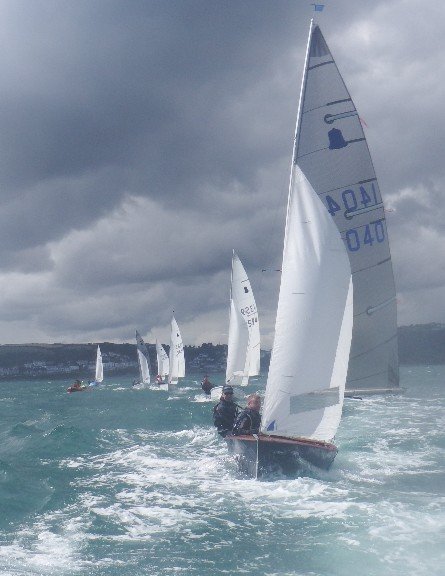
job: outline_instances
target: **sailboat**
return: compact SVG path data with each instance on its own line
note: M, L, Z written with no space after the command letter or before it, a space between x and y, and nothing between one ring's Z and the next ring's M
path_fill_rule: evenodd
M242 263L235 251L233 250L232 263L228 348L226 371L226 384L244 386L248 385L249 377L258 375L260 371L260 334L257 308L250 282ZM211 400L219 400L222 392L222 385L211 389Z
M97 347L95 373L94 381L89 382L89 386L92 387L96 386L101 383L103 382L103 365L102 356L100 348L99 344Z
M150 384L150 365L148 349L144 341L136 329L135 335L136 339L137 354L139 370L139 381L134 383L135 386L144 386Z
M289 190L283 254L282 272L272 353L265 394L260 435L226 436L229 449L236 456L241 469L253 477L275 471L292 475L309 465L328 470L338 451L333 442L341 417L351 346L353 327L353 288L351 267L347 242L324 204L326 196L318 194L312 181L319 185L319 177L307 173L307 165L312 166L305 156L313 149L301 140L305 114L314 114L308 109L304 96L311 93L316 110L329 102L328 110L333 110L336 119L347 119L350 115L336 110L345 94L340 91L327 97L318 94L316 90L329 89L331 80L330 67L336 68L319 28L311 23L297 123ZM325 132L325 148L335 155L336 148L330 149L329 122L325 130L323 115L312 139L321 138L319 134L323 128ZM335 172L336 158L328 156L325 160ZM342 102L343 110L351 102ZM308 139L311 133L306 130L305 134ZM300 165L299 157L305 159Z
M347 250L351 266L354 288L354 322L346 390L347 396L377 393L400 392L399 382L396 295L384 206L370 153L358 112L319 27L312 22L301 90L299 118L296 135L294 161L304 173L340 231Z
M157 378L156 378L159 383L163 383L163 382L169 373L169 357L164 348L163 345L156 340L156 350L158 371L157 374Z
M173 314L171 322L170 351L169 349L169 372L167 384L160 384L161 388L166 386L168 389L177 384L180 378L185 376L185 366L184 347L180 331L176 320Z

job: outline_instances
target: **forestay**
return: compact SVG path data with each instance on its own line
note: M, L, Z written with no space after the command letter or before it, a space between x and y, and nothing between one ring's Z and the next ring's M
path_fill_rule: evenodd
M393 388L399 386L397 328L395 289L384 208L372 161L359 116L330 51L318 26L311 26L301 94L294 159L309 181L337 225L348 251L354 283L354 326L346 389L374 389Z
M290 189L283 256L282 273L273 347L264 403L262 423L264 433L289 437L301 437L325 441L332 440L340 422L352 332L352 285L350 265L347 253L337 228L308 181L297 165L293 166Z
M234 250L232 259L231 295L228 346L228 351L226 373L226 381L232 384L247 385L249 376L258 375L260 370L260 335L258 313L251 285L244 268L238 256Z
M140 376L141 383L146 384L150 383L149 354L148 349L145 343L138 332L136 330L136 335L137 351Z

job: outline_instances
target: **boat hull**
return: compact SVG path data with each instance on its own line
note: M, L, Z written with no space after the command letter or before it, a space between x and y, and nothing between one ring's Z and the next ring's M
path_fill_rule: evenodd
M294 476L311 466L325 470L329 469L333 462L337 453L337 448L334 444L305 439L293 439L277 436L262 435L254 436L250 435L236 436L229 435L225 437L230 454L235 457L240 471L244 474L251 477L260 477L268 474L279 473L289 476Z

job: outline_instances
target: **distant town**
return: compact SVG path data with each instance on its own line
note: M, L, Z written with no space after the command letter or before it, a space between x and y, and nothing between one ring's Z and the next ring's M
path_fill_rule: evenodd
M120 375L131 374L138 375L135 344L117 344L106 342L84 344L8 344L0 345L0 379L71 378L80 378L85 380L93 378L97 344L101 347L104 364L104 373L111 375ZM445 325L434 323L430 324L405 326L398 328L399 346L399 358L401 364L445 364ZM191 374L219 373L225 371L227 352L227 345L205 343L200 346L184 346L187 372ZM261 350L261 370L266 370L270 360L270 352ZM155 371L156 363L155 345L148 345L152 370Z

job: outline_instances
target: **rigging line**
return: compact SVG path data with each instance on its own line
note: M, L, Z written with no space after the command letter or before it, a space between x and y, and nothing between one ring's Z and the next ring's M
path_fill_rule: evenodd
M277 195L276 202L270 221L270 238L276 239L280 238L280 242L270 241L267 242L263 255L263 264L260 268L260 273L257 287L252 287L255 295L258 294L255 298L259 303L262 299L266 280L264 272L274 271L275 272L281 272L281 268L277 269L276 266L282 264L282 254L284 242L284 234L286 219L286 214L285 210L287 204L286 199L288 195L288 191L284 185ZM269 283L273 291L275 302L278 298L278 292L275 283L271 284Z

